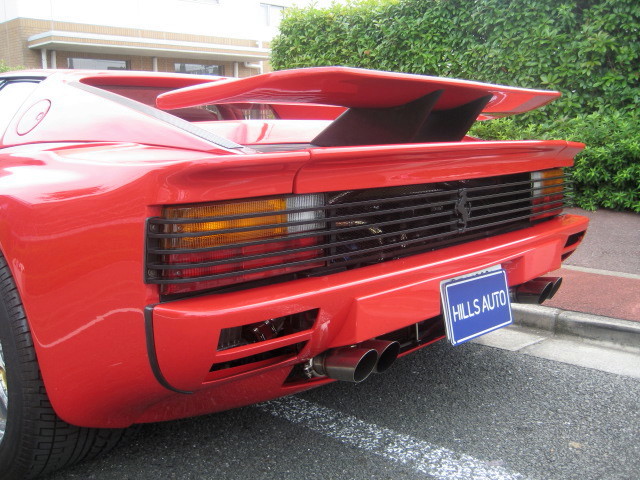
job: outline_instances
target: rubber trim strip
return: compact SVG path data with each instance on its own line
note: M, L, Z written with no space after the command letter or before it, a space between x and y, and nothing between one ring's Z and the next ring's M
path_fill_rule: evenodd
M153 329L153 309L159 304L153 304L145 307L144 312L147 353L150 365L153 373L156 379L162 386L171 391L182 394L193 394L194 392L177 389L170 384L163 375L159 366L155 344Z

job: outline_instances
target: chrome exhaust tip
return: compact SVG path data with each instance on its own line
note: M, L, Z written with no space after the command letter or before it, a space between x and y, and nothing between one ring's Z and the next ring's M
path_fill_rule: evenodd
M562 281L562 277L540 277L514 288L511 291L511 296L514 302L529 304L541 304L545 301L553 297L557 292L561 285Z
M374 369L374 373L381 373L387 370L396 360L400 351L400 344L396 341L381 340L377 339L373 339L359 344L362 347L375 349L378 355L378 359Z
M536 280L541 280L551 282L552 284L551 290L549 293L548 299L552 299L555 295L559 289L561 285L563 280L562 277L540 277Z
M326 376L332 379L354 383L358 383L366 379L374 370L378 362L378 354L376 350L372 348L366 348L358 346L336 348L323 353L315 357L311 361L311 367L314 375L319 376Z

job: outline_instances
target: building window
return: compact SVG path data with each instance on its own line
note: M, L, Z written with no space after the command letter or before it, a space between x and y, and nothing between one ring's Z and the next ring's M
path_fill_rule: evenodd
M278 27L280 23L282 16L282 12L284 11L285 7L278 5L269 4L265 3L260 4L262 10L263 16L263 21L266 26L274 27Z
M87 58L68 58L68 68L73 69L103 70L129 70L130 66L128 61L122 60L93 59Z
M224 75L224 69L222 65L209 65L186 63L174 63L174 71L180 73L194 74L203 75Z

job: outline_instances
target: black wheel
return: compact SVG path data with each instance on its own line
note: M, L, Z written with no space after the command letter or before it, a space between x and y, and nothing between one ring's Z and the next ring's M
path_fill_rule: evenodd
M94 457L111 449L122 439L126 430L83 428L71 425L60 419L53 410L47 396L38 365L29 328L18 293L4 258L0 255L0 480L32 478Z

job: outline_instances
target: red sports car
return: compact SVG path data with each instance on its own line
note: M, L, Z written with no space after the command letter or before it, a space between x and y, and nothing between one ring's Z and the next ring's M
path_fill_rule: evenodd
M134 72L24 71L0 75L0 470L2 478L33 477L111 448L131 424L162 421L224 410L306 390L336 380L358 382L387 369L395 359L444 338L455 345L511 323L510 301L540 303L558 290L560 278L538 278L555 269L578 246L587 227L587 218L563 214L567 181L564 171L584 145L565 141L483 141L466 135L473 122L528 111L550 102L558 93L406 74L328 67L275 72L242 79Z

